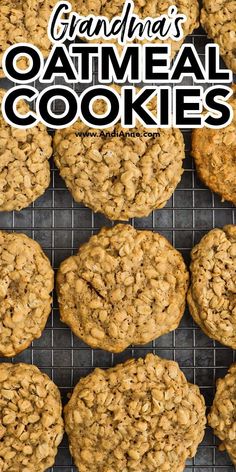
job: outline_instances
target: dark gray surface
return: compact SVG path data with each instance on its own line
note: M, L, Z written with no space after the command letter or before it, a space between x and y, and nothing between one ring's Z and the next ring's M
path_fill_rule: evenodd
M92 350L72 334L71 330L60 322L56 300L54 300L52 315L49 319L42 337L23 353L12 359L13 362L32 362L49 375L60 388L65 403L67 395L82 376L86 375L96 366L105 368L132 357L144 356L148 352L153 352L163 357L176 360L190 381L198 384L206 400L207 406L211 405L214 393L215 379L225 374L229 365L235 360L235 354L232 350L212 341L203 334L193 322L187 310L178 329L174 332L164 336L144 347L136 347L128 349L122 354L116 355L97 350ZM0 229L26 233L41 244L56 270L62 260L77 251L79 245L88 240L91 234L96 233L102 226L113 224L99 214L93 214L88 208L74 203L52 162L51 184L45 195L36 201L34 205L20 212L0 213ZM154 212L149 217L130 221L137 228L153 229L166 236L175 247L181 251L187 263L189 263L190 250L206 232L215 227L235 222L235 209L231 204L221 202L219 197L213 194L201 184L196 175L190 153L190 131L184 132L186 147L185 171L180 184L165 208ZM232 472L234 468L226 454L219 452L216 446L217 441L208 428L203 442L199 448L196 457L187 464L185 472ZM50 470L56 472L75 472L65 438L59 450L55 466ZM200 30L186 40L194 43L203 59L203 47L207 40L205 34ZM0 85L8 88L11 84L3 80ZM97 79L94 74L94 84Z

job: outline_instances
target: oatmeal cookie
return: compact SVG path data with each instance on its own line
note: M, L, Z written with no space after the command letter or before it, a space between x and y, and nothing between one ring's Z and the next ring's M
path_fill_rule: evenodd
M76 465L81 472L153 472L160 471L182 472L185 466L185 461L195 455L198 444L202 441L206 422L204 399L196 385L188 383L183 373L176 362L165 360L148 353L145 359L132 360L107 370L97 369L78 383L69 402L65 408L65 427L69 438L70 450Z
M7 233L0 230L0 335L0 354L9 357L17 354L27 348L34 339L40 337L47 321L48 316L51 310L51 293L54 283L54 274L49 261L39 245L39 244L23 234L13 233Z
M152 42L169 44L171 47L171 55L173 58L182 44L186 36L192 33L199 25L199 5L197 0L156 0L152 1L148 0L134 0L135 7L133 12L136 14L142 19L149 17L157 17L168 13L168 7L175 5L177 8L179 13L185 14L187 18L186 22L182 23L183 33L183 39L176 41L171 39L150 41ZM104 0L99 1L95 0L70 0L74 11L86 16L90 14L97 15L101 15L106 17L110 20L115 16L120 15L124 6L125 0L108 1ZM147 39L146 41L142 41L142 43L148 43ZM118 44L118 50L122 49ZM105 42L101 38L100 42ZM108 42L115 42L115 40L111 41ZM141 42L137 40L134 42ZM99 42L97 39L95 42Z
M191 314L196 322L208 336L226 345L236 349L236 225L228 225L222 229L214 229L204 236L200 242L193 249L191 254L192 260L190 268L191 272L191 285L188 294L188 302Z
M199 128L192 131L192 155L194 159L198 175L205 185L209 187L212 191L217 193L221 196L223 201L226 200L236 205L236 85L233 85L233 94L229 101L233 109L234 114L232 123L225 128L219 129Z
M220 52L228 68L236 74L236 4L235 0L203 0L203 7L201 11L201 22L202 26L205 30L210 38L214 40L214 42L218 44L220 48Z
M220 450L226 450L236 467L236 425L235 421L236 413L236 364L233 364L224 378L217 381L217 386L216 393L210 413L208 416L208 423L213 429L215 434L222 442L220 446Z
M120 224L112 228L104 228L79 249L78 254L68 258L60 266L57 278L57 284L60 312L62 321L69 325L75 334L91 346L113 352L121 352L131 344L144 344L176 328L181 320L184 311L186 294L188 286L188 273L181 254L161 235L148 231L138 231L131 226Z
M38 368L33 365L23 364L16 364L0 363L0 406L0 468L1 472L43 472L53 465L57 451L58 446L62 440L63 434L62 405L59 390L46 374L42 373Z
M13 128L6 122L0 113L0 211L5 211L20 210L28 206L45 192L50 183L50 170L49 159L52 153L51 138L45 126L41 124L29 129L21 129ZM24 114L28 112L29 108L25 101L21 100L18 106L18 112ZM0 104L6 91L0 88Z
M100 136L100 130L91 129L81 121L78 121L70 127L66 129L57 130L54 137L54 158L61 175L76 202L82 202L94 211L103 213L112 220L127 220L133 217L141 217L149 215L152 210L164 207L180 181L183 170L182 164L185 156L183 135L179 129L148 129L152 136L145 136L143 132L147 131L139 122L134 129L123 129L119 123L106 130L110 133L115 133L115 136ZM104 113L105 103L101 100L96 102L96 113ZM155 113L155 100L151 100L150 111ZM83 137L82 133L97 133L96 137L91 136ZM134 136L121 135L119 134L133 131ZM134 135L140 132L140 138Z
M0 5L0 68L1 68L2 57L7 48L16 43L25 42L31 43L40 49L44 57L48 56L51 47L51 43L47 34L47 29L49 18L53 8L57 2L57 0L1 0ZM24 59L18 62L18 67L24 69L27 67L27 61ZM3 71L0 69L0 77L3 77Z

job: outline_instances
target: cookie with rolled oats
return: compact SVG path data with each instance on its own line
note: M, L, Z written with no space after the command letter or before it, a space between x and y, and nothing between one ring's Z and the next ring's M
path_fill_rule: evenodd
M40 337L45 326L51 310L51 303L52 299L51 294L54 284L54 274L52 268L48 259L37 242L34 241L24 234L12 233L7 233L0 230L0 355L9 357L18 354L29 346L33 340Z
M54 158L61 175L72 194L75 201L83 203L94 211L103 213L112 220L127 220L133 217L141 217L149 215L152 210L164 207L180 181L183 170L183 160L185 156L183 135L179 129L159 129L155 128L146 130L139 122L133 129L124 129L119 123L106 130L109 135L101 134L101 130L91 129L81 121L77 122L66 129L57 130L54 137ZM102 100L98 100L95 105L96 113L104 113L106 105ZM150 111L155 115L155 100L151 100L149 106Z
M219 45L221 54L228 68L236 74L236 4L235 0L203 0L203 7L201 11L201 23L210 38L214 40L215 43Z
M229 225L221 229L214 229L204 236L200 242L193 249L191 255L192 260L190 268L191 274L191 284L188 294L188 302L191 314L196 322L209 337L218 341L232 348L236 349L236 225Z
M43 373L34 365L1 363L0 366L0 444L0 468L1 472L43 472L54 464L56 453L63 436L63 430L62 409L60 393L55 384L51 381L47 375Z
M147 39L142 41L136 40L133 42L152 43L163 43L171 45L171 57L174 57L181 46L186 36L192 33L199 25L199 5L197 0L142 0L144 1L134 0L134 12L139 18L143 19L147 17L155 18L167 14L169 7L176 6L179 14L183 14L186 15L186 21L181 24L183 31L183 38L177 41L171 39L147 41ZM101 15L106 17L110 20L115 16L120 15L125 4L125 0L106 1L102 0L101 1L89 0L71 0L73 11L86 16L90 14L97 15ZM114 40L108 42L113 42L118 46L118 50L122 51L121 46ZM107 40L99 39L94 42L107 42Z
M218 193L221 197L222 201L226 200L236 205L236 85L232 85L233 93L228 102L232 106L233 112L233 120L227 127L219 129L199 128L192 131L192 155L194 159L198 175L205 185L209 187L214 192Z
M45 58L47 57L51 48L51 43L48 37L47 28L50 15L58 0L1 0L0 5L0 77L3 76L3 72L1 68L2 62L2 57L5 51L12 45L18 43L27 42L32 44L39 48ZM16 63L21 70L27 68L27 62L26 58L23 58Z
M162 359L149 353L144 359L131 360L107 370L97 369L78 383L75 388L69 402L65 408L65 426L69 439L70 451L80 472L123 472L127 471L149 472L160 471L180 472L184 470L186 460L195 455L198 445L202 441L206 422L204 399L196 385L188 383L183 373L176 362Z
M218 379L217 384L216 392L211 410L208 416L208 423L213 429L216 436L221 440L220 449L222 451L226 450L236 467L236 430L235 426L236 404L236 364L232 364L225 377L221 379Z
M128 225L120 224L111 228L103 228L98 235L92 236L89 241L80 248L78 254L70 257L61 264L57 278L57 287L61 320L70 326L75 334L92 347L114 352L122 351L131 344L145 344L158 337L175 329L178 325L184 312L186 294L188 286L188 273L181 254L160 234L149 231L139 231Z
M51 141L51 137L48 133L45 125L39 123L31 129L19 129L11 127L4 119L0 113L0 212L5 211L20 210L28 206L38 198L43 195L50 183L50 170L49 159L52 153ZM21 100L18 104L18 112L24 114L28 112L29 108L25 101ZM6 91L0 88L0 104Z

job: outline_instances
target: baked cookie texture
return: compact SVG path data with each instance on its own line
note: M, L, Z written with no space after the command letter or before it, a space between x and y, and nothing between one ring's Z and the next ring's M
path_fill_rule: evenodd
M7 48L16 43L25 42L31 43L40 49L44 57L47 57L51 48L51 43L47 34L47 29L49 18L53 8L56 4L58 0L1 0L0 5L0 77L3 77L3 72L1 68L2 61L2 57ZM24 69L27 67L27 62L25 58L18 61L18 67Z
M20 210L28 206L45 192L50 183L50 170L49 159L52 153L51 138L45 126L41 124L29 129L19 129L11 127L4 119L0 112L0 211L5 211ZM24 114L28 112L29 108L25 101L21 100L18 106L18 112ZM0 89L0 106L6 90Z
M1 363L0 366L0 444L0 472L43 472L53 465L58 446L62 440L64 427L62 417L62 408L60 394L58 389L54 383L34 365Z
M199 5L197 0L156 0L152 1L146 0L134 0L135 7L133 12L141 18L149 17L154 18L168 13L168 8L175 5L177 8L179 13L185 14L187 18L186 22L182 23L183 35L183 39L176 41L169 39L163 41L159 40L151 41L148 43L163 43L171 45L171 55L173 58L181 46L186 36L192 33L199 25ZM95 0L70 0L74 11L84 16L91 14L105 16L111 20L113 17L121 14L125 1L121 0L108 1L102 0L97 1ZM148 41L140 41L136 40L135 42L147 43ZM108 42L101 39L100 42ZM118 50L122 48L118 44ZM93 42L99 42L97 40Z
M203 0L203 7L201 11L201 22L202 26L205 30L210 38L214 40L214 42L218 44L220 48L220 52L228 68L236 74L236 4L235 0Z
M230 347L236 349L236 225L229 225L221 229L214 229L204 236L200 242L193 249L191 255L192 261L190 266L191 276L191 285L187 296L190 311L195 321L208 336Z
M92 347L114 352L121 352L131 344L144 344L176 328L180 321L184 312L186 293L188 286L188 273L181 254L161 235L147 231L137 231L132 226L120 224L112 228L103 228L98 235L92 236L89 241L80 248L78 254L70 257L61 264L57 277L57 288L61 320L70 326L73 332Z
M220 445L220 450L227 451L233 463L236 465L236 430L235 426L236 404L236 364L233 364L225 377L217 381L217 387L215 396L208 419L208 423L213 429L215 434L222 442Z
M101 212L112 220L127 220L133 217L141 217L149 215L152 210L164 207L180 181L183 170L183 160L185 156L183 135L179 129L148 129L149 133L157 133L157 135L145 136L146 129L138 122L135 128L129 129L123 129L119 123L104 131L117 134L114 136L100 136L101 130L91 129L81 121L77 121L74 125L66 129L56 130L54 137L54 158L61 175L76 202L82 202L96 212ZM104 113L106 104L101 100L96 102L96 113ZM150 110L155 115L155 101L151 101ZM98 136L82 136L86 132L96 133ZM120 136L121 133L133 132L134 136ZM140 137L135 136L136 133L140 133Z
M70 400L65 409L65 428L69 438L70 451L80 472L129 472L133 471L146 472L166 471L180 472L184 470L186 460L194 456L198 445L203 439L205 423L205 405L203 397L196 385L188 383L183 373L176 362L165 360L148 353L145 359L132 360L107 370L97 369L78 383L74 390Z
M205 185L209 187L212 191L217 193L221 196L223 201L226 200L236 205L236 84L232 86L233 94L230 98L229 102L233 109L233 119L230 125L225 128L219 129L214 129L204 128L194 129L192 133L192 155L194 159L198 175Z
M34 339L40 337L45 326L51 310L51 294L54 284L54 273L51 267L49 260L43 252L39 244L23 234L13 233L8 233L0 231L0 341L0 355L9 357L16 355L28 347Z

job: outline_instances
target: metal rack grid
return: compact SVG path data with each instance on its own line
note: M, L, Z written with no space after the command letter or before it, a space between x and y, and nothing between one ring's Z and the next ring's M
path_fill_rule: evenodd
M33 363L50 376L61 390L63 401L66 402L68 394L81 377L87 375L95 367L107 368L131 357L143 356L148 352L153 352L163 357L178 361L188 380L198 384L206 400L207 406L211 405L214 393L215 380L226 373L228 367L235 359L235 353L231 350L205 336L192 320L187 309L179 327L176 331L168 334L145 346L139 347L131 347L121 354L116 355L103 351L93 350L73 335L70 329L60 322L57 302L54 296L52 314L40 339L33 342L31 347L16 357L11 361ZM79 245L86 241L103 226L113 224L100 214L95 214L82 205L75 203L60 177L52 161L51 164L51 184L45 194L30 207L19 212L0 213L0 229L25 233L39 242L49 257L56 271L61 261L77 251ZM212 194L198 179L195 172L192 158L190 157L191 131L183 130L186 146L185 172L177 189L165 208L154 212L148 217L129 221L137 228L144 228L160 232L182 253L187 263L189 263L190 251L206 232L215 227L235 222L235 208L227 202L222 203L217 195ZM226 454L218 451L216 439L208 427L205 437L195 458L187 462L185 472L233 472L234 468ZM49 472L72 472L76 471L69 453L67 440L65 437L59 449L54 467ZM200 55L204 60L204 46L208 41L204 32L200 29L186 39L195 44ZM0 86L8 88L13 85L8 81L2 79ZM95 70L93 83L97 82ZM4 357L0 361L5 362Z

